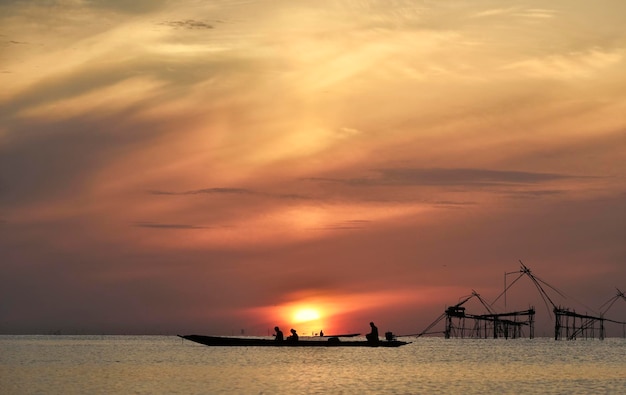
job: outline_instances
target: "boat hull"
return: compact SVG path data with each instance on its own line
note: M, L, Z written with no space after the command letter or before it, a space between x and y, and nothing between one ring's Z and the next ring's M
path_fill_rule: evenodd
M267 339L240 337L227 337L194 335L177 335L180 337L187 340L208 346L229 347L397 347L408 344L407 342L396 340L387 341L387 340L374 343L366 341L342 341L335 337L322 340L315 340L305 339L297 341L285 341L279 342L272 339Z

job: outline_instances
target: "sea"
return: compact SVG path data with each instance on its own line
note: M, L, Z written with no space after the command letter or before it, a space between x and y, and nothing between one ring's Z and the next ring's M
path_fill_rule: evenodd
M173 336L5 336L0 336L0 394L522 394L626 394L626 338L616 338L556 341L548 338L522 339L446 339L437 337L401 338L412 343L398 348L328 348L208 347Z

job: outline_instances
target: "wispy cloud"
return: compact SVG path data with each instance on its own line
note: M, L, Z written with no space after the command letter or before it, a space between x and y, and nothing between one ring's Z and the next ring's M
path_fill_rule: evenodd
M434 204L433 205L442 207L453 208L460 208L462 207L476 205L476 202L468 201L463 201L443 200L436 200L430 203Z
M557 13L557 11L549 9L527 8L525 9L517 7L509 7L507 8L494 8L476 12L469 17L474 18L479 18L494 17L511 16L538 19L542 19L553 18Z
M206 229L210 227L194 225L186 224L159 223L151 222L134 222L133 226L144 228L161 229L174 229L172 230L181 229L187 229L191 230L200 229Z
M509 192L505 192L505 194L512 198L517 199L535 199L539 198L555 196L559 196L564 194L569 191L563 190L523 190L521 191Z
M159 25L163 25L168 26L175 28L194 30L195 29L212 29L215 27L207 22L190 19L185 20L176 20L160 22Z
M597 76L597 73L622 61L625 57L623 49L615 49L611 50L598 48L593 48L586 51L579 51L562 54L558 54L528 59L512 63L503 67L503 69L517 72L521 72L532 77L561 79Z
M243 188L214 187L216 188L207 188L178 192L174 191L154 190L147 191L149 194L156 195L169 195L173 196L196 195L232 195L253 196L274 198L283 199L294 199L298 200L305 199L310 199L310 197L304 195L289 193L272 193L260 192Z
M556 10L544 9L526 9L519 12L515 15L527 18L540 19L544 19L553 18L556 14Z
M133 1L117 0L91 0L85 3L89 6L96 8L108 9L117 12L132 14L140 14L150 12L157 10L165 4L168 0L137 0Z
M338 131L337 133L340 138L344 138L351 137L358 135L362 133L363 132L359 130L354 128L345 127L341 127Z
M367 227L372 221L366 220L360 220L347 220L338 222L330 223L322 227L316 228L312 229L325 230L348 230L363 229Z
M510 14L510 13L518 11L518 9L516 8L498 8L494 9L490 9L482 11L476 12L469 17L474 18L481 18L495 16L499 16L505 14Z
M511 184L533 184L565 179L572 178L573 176L551 173L539 173L519 171L507 171L483 169L459 168L385 168L376 170L377 176L369 178L348 178L344 179L322 178L310 178L310 180L335 182L358 186L388 185L403 186L435 185L440 186L460 186L464 185L485 186L491 186Z
M180 192L166 191L155 190L147 191L151 194L156 195L187 195L210 194L242 194L247 195L258 194L253 191L248 189L238 188L223 188L207 188Z

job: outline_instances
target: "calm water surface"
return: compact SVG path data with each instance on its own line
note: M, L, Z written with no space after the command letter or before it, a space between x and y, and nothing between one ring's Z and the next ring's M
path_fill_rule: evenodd
M626 339L559 341L548 339L485 340L428 338L410 339L414 343L398 348L235 348L207 347L169 336L0 336L0 394L130 394L429 394L436 393L451 394L520 393L543 394L626 394Z

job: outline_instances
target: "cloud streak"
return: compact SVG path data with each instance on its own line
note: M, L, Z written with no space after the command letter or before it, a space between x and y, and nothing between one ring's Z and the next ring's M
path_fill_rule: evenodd
M249 195L258 194L251 190L240 188L205 188L201 189L179 192L175 192L161 191L156 190L148 192L151 194L156 195L187 195L210 194L228 194Z
M252 196L273 198L280 199L303 200L311 199L311 197L293 193L292 195L288 193L284 194L261 192L243 188L233 188L218 187L214 188L207 188L177 192L172 191L152 190L148 191L149 194L154 195L174 196L197 195L229 195Z
M333 182L356 186L370 186L383 185L406 186L503 186L518 184L537 184L575 178L580 178L568 175L548 173L539 173L519 171L509 171L484 169L454 168L449 169L443 168L386 168L375 170L377 177L367 178L335 179L327 178L311 178L310 181L320 181Z
M353 219L355 220L348 220L340 222L335 223L331 223L321 228L312 228L312 229L335 230L347 230L364 229L373 221L365 220Z
M184 224L172 224L166 223L144 222L136 222L132 225L140 228L163 229L172 229L176 230L181 229L185 230L192 229L194 230L199 229L206 229L209 227L203 226Z
M160 22L159 25L169 26L174 28L178 28L192 30L204 30L213 29L214 26L205 22L191 19L181 20L168 21Z

